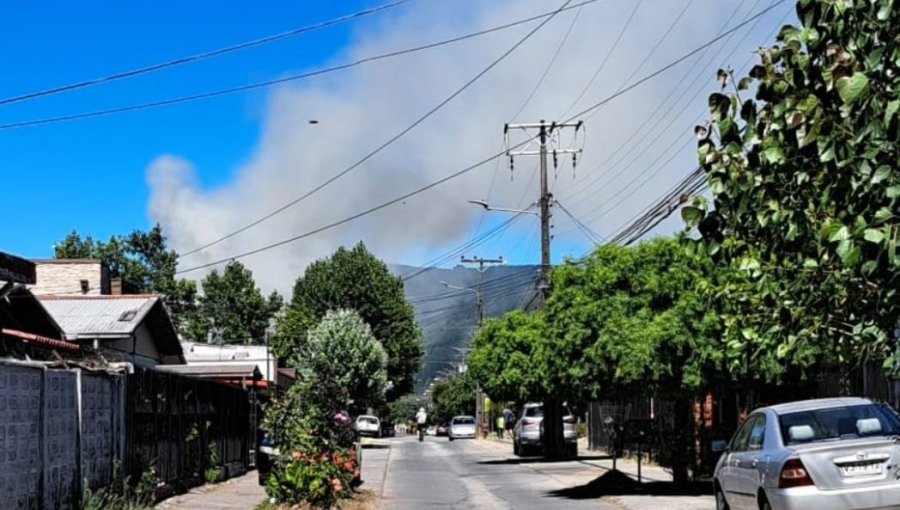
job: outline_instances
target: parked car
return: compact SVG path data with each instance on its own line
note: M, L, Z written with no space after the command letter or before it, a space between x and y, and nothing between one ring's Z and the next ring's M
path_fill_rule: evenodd
M260 434L256 458L256 464L258 475L258 481L259 485L265 486L268 477L279 453L271 436L263 431L259 430Z
M431 436L436 436L437 432L437 428L435 425L431 425L426 428L426 435Z
M860 398L836 398L801 401L761 408L751 413L735 434L717 464L714 474L714 488L718 510L791 510L795 509L842 510L900 508L900 454L896 439L900 431L900 418L889 406Z
M476 422L474 417L466 415L453 417L449 425L448 437L451 442L456 439L469 438L475 438L476 434Z
M393 437L396 435L395 424L387 422L382 422L380 428L380 433L382 437Z
M377 417L370 415L359 415L356 420L356 430L359 436L364 436L379 437L381 432L380 425L380 421Z
M443 423L436 425L435 435L439 437L444 437L448 436L449 425L446 423Z
M513 432L513 453L518 456L524 456L540 452L543 446L543 435L544 431L543 422L543 403L526 403L523 408L521 416L516 422ZM577 433L575 427L576 419L568 407L563 405L563 426L564 438L569 456L577 456Z

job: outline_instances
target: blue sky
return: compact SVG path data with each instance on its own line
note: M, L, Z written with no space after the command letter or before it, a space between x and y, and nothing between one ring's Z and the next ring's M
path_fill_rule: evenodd
M464 84L536 26L536 22L464 42L282 86L140 112L28 128L0 130L0 176L7 210L19 213L0 229L0 250L29 257L49 257L52 244L74 229L101 239L161 222L174 247L182 253L239 227L304 193L378 146ZM630 74L638 78L668 63L769 3L738 0L645 0L602 73L589 81L635 6L633 0L599 0L587 6L560 14L463 94L375 158L315 196L254 229L180 262L182 269L225 258L317 228L450 174L503 148L503 122L559 118L583 89L579 109L613 94ZM231 45L384 4L387 0L320 2L21 2L8 5L0 22L1 99ZM584 147L584 155L575 173L566 163L552 177L555 197L601 236L615 232L696 166L692 127L703 118L707 94L715 88L715 69L730 65L739 70L750 62L752 49L771 41L775 28L792 17L786 4L706 52L615 100L585 119L588 138L558 145ZM415 0L396 10L238 53L114 83L0 107L0 125L164 99L270 79L465 34L552 10L562 0ZM485 214L465 201L487 198L499 206L522 207L536 199L535 160L519 159L514 174L503 164L489 164L453 181L350 224L243 260L266 288L285 290L305 265L342 245L364 240L376 254L392 262L420 265L508 218ZM511 229L464 254L506 258L512 263L539 263L537 220L528 216ZM554 217L554 260L583 254L591 245L559 208ZM657 230L664 233L681 229L677 214ZM658 40L674 20L679 20L661 45Z
M215 186L227 180L241 162L247 159L259 134L261 109L268 92L261 90L182 105L75 122L0 131L0 166L7 210L21 211L17 220L2 226L2 250L34 257L50 256L52 243L74 228L101 238L149 226L145 168L159 153L177 153L196 162L200 181L206 186ZM105 2L88 0L77 2L17 2L6 5L0 23L0 58L4 63L4 77L0 82L0 97L4 98L218 48L358 11L384 2L353 0L337 2L274 2L212 1ZM174 97L276 77L290 70L315 68L351 39L360 25L382 22L391 16L383 13L380 18L345 24L222 57L137 78L0 107L1 124Z

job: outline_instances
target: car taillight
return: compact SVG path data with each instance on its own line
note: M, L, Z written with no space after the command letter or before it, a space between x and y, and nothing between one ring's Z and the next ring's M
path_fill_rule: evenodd
M577 421L576 420L574 416L567 416L563 418L563 422L569 424L573 424Z
M810 477L802 462L799 458L790 459L784 464L779 479L779 488L786 488L815 485Z
M522 419L522 425L524 426L528 426L536 424L536 422L528 419Z

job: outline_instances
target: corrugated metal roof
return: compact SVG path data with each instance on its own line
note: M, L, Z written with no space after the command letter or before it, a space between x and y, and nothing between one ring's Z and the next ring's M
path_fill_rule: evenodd
M160 298L156 295L124 295L122 296L82 296L78 297L46 296L38 297L42 304L70 339L94 335L111 336L115 335L128 336L140 325L146 315Z
M254 372L259 372L257 364L208 364L206 365L160 365L156 367L157 370L185 375L192 375L201 377L244 376L252 376Z

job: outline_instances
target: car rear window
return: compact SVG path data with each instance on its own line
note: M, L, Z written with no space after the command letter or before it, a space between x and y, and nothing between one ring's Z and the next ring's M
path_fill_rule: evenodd
M786 445L832 440L874 436L894 435L900 433L900 420L894 412L888 408L878 404L862 404L860 405L840 406L788 413L779 415L779 425L782 437Z
M536 418L543 417L543 408L540 406L536 406L532 407L527 407L525 410L525 417Z
M370 424L374 424L378 422L377 418L371 417L359 417L358 422Z
M463 417L459 418L454 418L453 420L453 424L470 424L474 425L476 423L475 422L474 418L470 417Z

